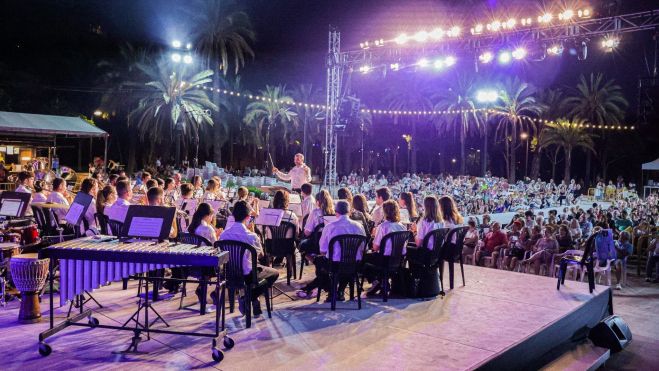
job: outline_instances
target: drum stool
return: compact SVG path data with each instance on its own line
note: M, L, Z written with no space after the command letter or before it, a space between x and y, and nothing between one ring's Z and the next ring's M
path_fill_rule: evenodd
M12 257L10 263L11 275L15 286L21 293L22 302L20 308L18 321L21 323L33 323L41 321L41 313L38 293L43 287L48 276L49 268L49 259L39 259L37 254L21 254Z

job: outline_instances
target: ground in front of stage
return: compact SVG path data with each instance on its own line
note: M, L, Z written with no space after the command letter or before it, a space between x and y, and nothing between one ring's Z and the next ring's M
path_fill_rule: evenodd
M272 319L265 315L255 320L252 328L246 329L238 311L228 316L228 328L237 345L225 353L225 359L219 364L212 362L210 339L158 334L140 345L140 350L149 353L136 355L116 355L111 352L127 348L133 333L101 329L69 328L48 339L54 351L46 358L37 353L38 333L47 328L47 317L39 324L21 325L16 322L18 309L15 301L0 311L0 347L4 353L2 369L11 370L43 368L54 369L115 369L119 368L162 369L214 368L235 370L312 369L469 369L484 363L564 317L590 300L586 284L570 281L558 292L555 279L469 266L465 266L467 285L462 288L458 268L457 287L444 298L425 301L393 298L387 304L378 299L364 300L362 310L356 310L356 303L348 302L339 303L337 312L331 312L328 304L307 300L290 301L284 297L277 298ZM629 364L639 366L657 364L658 335L656 316L659 290L656 285L642 284L631 278L639 287L626 289L614 296L614 311L628 321L634 334L634 340L629 349L612 357L607 366ZM132 281L128 291L123 291L119 282L95 291L94 296L106 307L94 313L102 324L121 325L135 310L136 282ZM214 315L200 316L192 310L178 310L179 299L155 303L155 307L176 329L212 331ZM65 317L66 308L56 310L57 322ZM193 303L196 298L191 287L186 302ZM44 311L48 308L47 294L41 307ZM276 285L286 288L285 277ZM598 286L595 295L606 289ZM294 287L286 287L291 295Z

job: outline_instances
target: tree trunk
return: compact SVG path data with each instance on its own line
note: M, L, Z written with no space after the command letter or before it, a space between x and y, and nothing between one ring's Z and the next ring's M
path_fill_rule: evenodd
M570 182L570 177L571 157L572 149L568 147L566 148L565 149L565 165L564 180L568 185Z
M537 179L539 176L541 160L542 153L542 149L537 147L535 148L537 148L532 160L531 172L530 177L532 179Z
M218 166L222 167L222 145L219 143L223 143L222 136L220 132L220 125L216 124L213 128L213 160ZM218 91L220 86L219 83L219 78L213 78L213 90L212 99L214 103L217 107L220 107L220 95ZM220 113L215 111L216 123L219 119ZM216 71L214 76L220 76L220 71Z

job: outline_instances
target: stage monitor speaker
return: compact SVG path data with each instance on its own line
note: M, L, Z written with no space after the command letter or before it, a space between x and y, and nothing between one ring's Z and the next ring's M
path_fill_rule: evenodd
M632 339L632 334L628 326L620 316L612 315L603 320L590 330L589 339L597 346L610 349L613 352L618 352L628 346Z

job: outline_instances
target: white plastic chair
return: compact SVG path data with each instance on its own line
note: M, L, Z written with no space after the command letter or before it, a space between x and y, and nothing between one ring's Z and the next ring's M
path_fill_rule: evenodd
M578 276L583 276L583 272L582 268L580 264L568 264L565 274L565 277L568 278L570 273L573 273L575 282ZM553 260L556 261L557 258L560 258L565 255L581 256L583 257L584 252L581 250L567 250L562 254L555 254ZM553 276L556 277L560 268L560 260L554 263L554 269Z
M607 259L606 264L604 267L600 267L598 263L594 267L594 274L597 280L598 284L601 280L602 275L605 275L606 279L607 286L611 286L611 264L614 260ZM585 274L582 274L582 283L584 280Z

